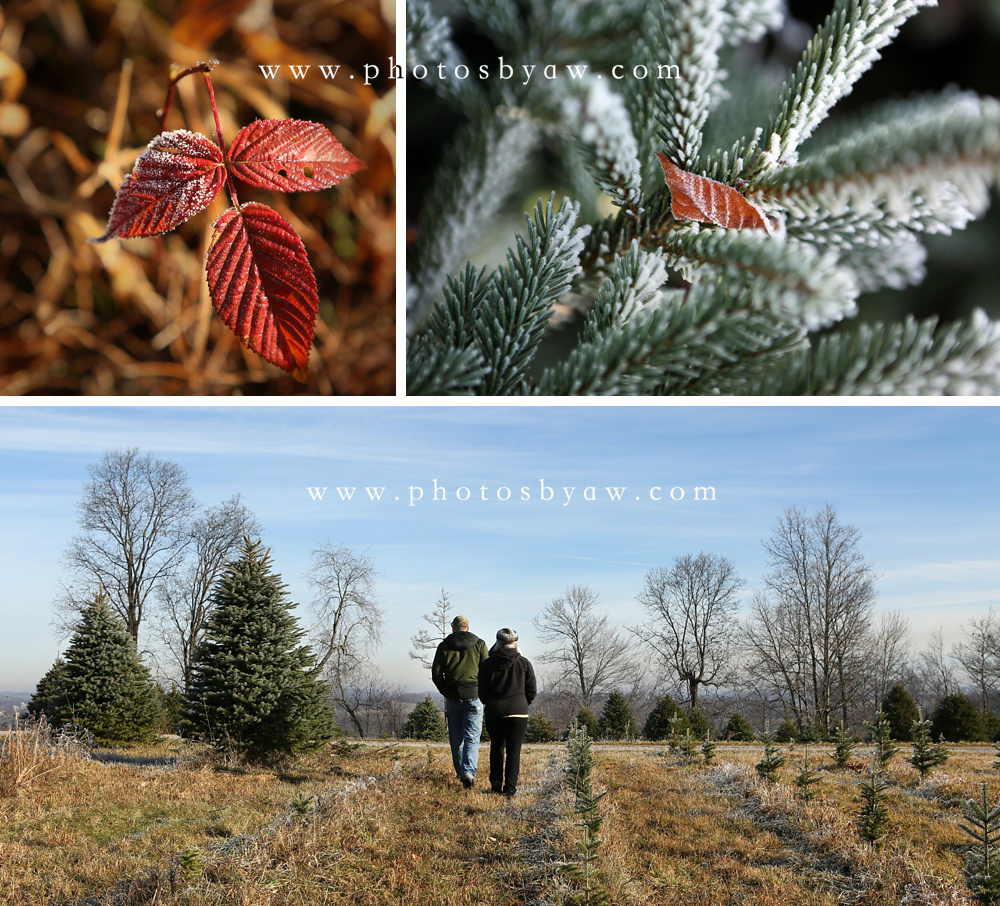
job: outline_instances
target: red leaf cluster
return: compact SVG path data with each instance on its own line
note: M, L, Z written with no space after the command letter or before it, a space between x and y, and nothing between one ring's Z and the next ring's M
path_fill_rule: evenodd
M162 133L151 141L117 191L106 232L92 241L160 235L207 207L220 192L228 171L250 185L286 192L330 188L363 166L322 124L290 119L286 120L258 120L238 131L224 158L221 148L204 136L184 130ZM225 323L247 347L300 380L304 380L318 311L317 285L302 240L288 222L268 206L254 202L230 208L216 221L206 263L209 289L213 304Z

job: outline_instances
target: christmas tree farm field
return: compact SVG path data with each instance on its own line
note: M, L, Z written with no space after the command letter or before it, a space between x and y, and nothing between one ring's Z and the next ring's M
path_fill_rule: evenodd
M992 749L952 746L949 760L921 780L906 743L886 767L884 801L889 818L877 847L859 835L860 784L869 779L870 750L861 744L845 768L835 768L829 745L783 747L787 760L770 783L754 769L764 754L761 744L719 745L707 766L702 755L672 754L661 745L596 744L591 781L602 821L584 882L579 871L583 828L568 779L565 745L525 745L519 793L511 800L487 793L488 743L482 746L476 788L465 791L454 778L447 744L338 743L270 768L230 764L176 741L116 752L117 763L101 763L71 755L0 801L0 903L22 906L52 903L97 906L245 904L484 904L537 906L576 903L766 906L770 904L903 904L907 906L972 905L963 867L973 841L960 825L970 823L964 807L985 782L990 805L1000 797L1000 776ZM806 802L796 781L806 755L818 778Z

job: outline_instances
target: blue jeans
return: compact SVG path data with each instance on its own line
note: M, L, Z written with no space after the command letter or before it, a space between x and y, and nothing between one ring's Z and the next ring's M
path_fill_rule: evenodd
M477 699L464 701L445 699L445 712L454 767L458 778L475 776L477 767L483 715L483 704Z

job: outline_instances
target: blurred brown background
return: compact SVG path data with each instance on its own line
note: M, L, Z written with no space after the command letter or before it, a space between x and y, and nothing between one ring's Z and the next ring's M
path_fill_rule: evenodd
M4 0L0 22L0 394L202 395L391 394L395 391L395 82L389 76L389 58L394 55L394 3L375 0L145 0ZM225 141L252 119L291 117L322 122L366 167L329 191L289 194L240 188L240 201L259 200L279 211L301 235L317 278L320 307L307 384L301 384L245 349L219 319L208 296L203 261L213 222L230 203L223 191L208 209L161 237L86 243L103 232L116 189L158 128L157 111L163 104L172 62L181 69L208 58L220 60L212 75ZM181 80L165 129L185 128L214 137L214 125L202 76ZM265 79L259 65L282 65L277 79ZM322 64L342 66L333 80L323 79ZM379 76L365 86L365 64L379 67ZM288 66L311 65L304 79L295 79Z

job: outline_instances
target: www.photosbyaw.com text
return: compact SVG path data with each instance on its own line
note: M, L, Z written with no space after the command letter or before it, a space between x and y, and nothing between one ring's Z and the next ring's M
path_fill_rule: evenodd
M587 76L588 64L521 64L516 68L499 56L495 65L484 63L475 68L460 64L449 66L443 62L427 65L416 63L411 68L410 76L419 81L456 79L460 81L498 79L502 81L516 81L522 85L528 85L532 79L554 81L563 78L582 80ZM356 79L356 75L346 70L340 74L341 64L301 64L284 66L280 64L259 64L259 69L268 81L283 78L299 81L319 77L327 81L342 78ZM648 65L638 64L629 69L622 64L614 64L608 71L609 77L615 80L630 78L671 80L680 78L679 66L672 64L657 64ZM372 63L363 65L361 76L363 84L367 86L384 75L390 81L405 79L402 68L390 55L387 66ZM598 80L604 77L603 72L593 72Z
M449 485L433 479L426 485L408 485L398 493L383 486L313 486L305 489L310 499L316 503L359 504L404 503L408 507L453 503L523 503L538 502L549 505L568 507L572 505L605 502L620 504L632 501L640 503L711 503L717 501L716 487L707 485L679 486L648 485L636 491L624 486L562 486L551 484L542 479L515 487L511 485Z

